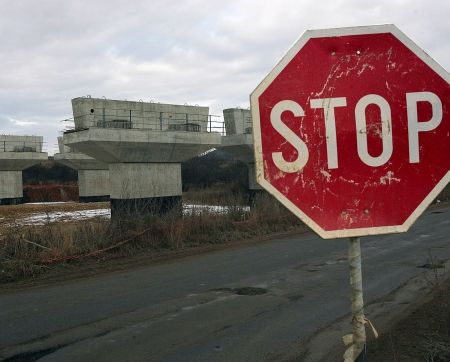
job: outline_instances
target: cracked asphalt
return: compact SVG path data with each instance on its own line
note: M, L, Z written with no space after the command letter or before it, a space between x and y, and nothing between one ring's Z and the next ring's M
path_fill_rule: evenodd
M296 358L300 359L311 347L309 340L320 331L332 327L336 322L347 316L350 310L347 253L347 240L322 240L311 232L235 249L222 250L154 265L41 287L17 291L0 292L0 359L54 361L273 361ZM406 286L408 281L421 276L430 258L444 262L450 260L450 207L427 211L407 233L362 238L363 279L366 304L389 299L392 293ZM420 296L420 289L410 301Z

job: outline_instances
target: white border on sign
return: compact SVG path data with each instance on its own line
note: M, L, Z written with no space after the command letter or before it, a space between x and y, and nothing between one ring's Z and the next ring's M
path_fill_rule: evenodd
M264 177L264 169L262 153L262 145L259 108L259 97L294 57L303 47L309 39L327 37L372 34L391 33L419 58L445 80L450 84L450 74L393 24L380 25L314 30L307 30L288 51L271 71L256 88L250 96L251 112L252 116L255 164L257 181L263 188L274 196L286 207L298 217L315 232L324 239L361 236L392 233L406 232L450 181L450 169L402 225L326 231L322 228L267 181Z

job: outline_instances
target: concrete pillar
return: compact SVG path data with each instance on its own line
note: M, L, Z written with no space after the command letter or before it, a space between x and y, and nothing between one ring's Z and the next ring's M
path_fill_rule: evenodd
M255 163L247 163L248 171L248 202L252 205L253 205L257 197L258 197L264 193L264 191L261 187L257 182L256 180L256 176Z
M109 201L109 174L108 165L82 153L76 152L65 144L65 137L58 137L59 153L54 154L54 160L69 167L78 171L79 202L90 202Z
M92 202L105 201L109 200L109 170L83 170L79 169L78 172L79 200L81 202Z
M248 188L251 190L262 190L261 186L257 183L256 178L256 176L255 163L247 163L248 171Z
M181 211L181 162L197 156L220 145L220 133L208 132L209 107L123 101L88 98L77 98L72 100L75 130L64 134L65 144L75 151L89 156L109 166L111 211L113 217L123 212L138 215L142 213L162 213L175 207Z
M0 171L0 205L7 205L18 204L22 202L23 194L22 171Z
M22 203L23 197L22 170L30 167L40 162L48 159L47 153L42 152L43 136L26 136L0 135L0 204L13 204Z
M181 197L182 193L181 172L181 163L118 163L109 165L111 212L113 217L122 214L127 214L164 213L174 208L178 208L181 213Z
M231 108L223 110L223 114L227 136L231 135L242 134L252 134L252 124L251 113L249 109Z
M224 119L226 130L226 135L222 137L221 149L229 153L239 160L246 163L248 170L248 186L249 202L253 203L257 195L261 194L264 191L256 181L255 166L255 162L253 152L252 123L250 110L247 109L231 108L223 110Z

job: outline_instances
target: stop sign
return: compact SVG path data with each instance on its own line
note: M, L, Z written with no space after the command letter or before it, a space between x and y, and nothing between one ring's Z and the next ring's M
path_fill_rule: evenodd
M355 236L406 231L446 185L450 179L450 76L445 70L393 25L307 31L295 44L252 93L251 100L257 179L261 186L272 194L323 238Z

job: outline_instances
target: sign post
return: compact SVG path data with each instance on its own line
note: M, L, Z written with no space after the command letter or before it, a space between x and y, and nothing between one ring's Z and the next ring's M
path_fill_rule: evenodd
M372 26L306 31L251 94L256 176L258 183L282 203L322 238L337 238L350 237L349 252L350 274L352 293L353 329L352 340L345 339L351 345L346 353L347 361L353 361L365 346L365 324L370 322L364 317L362 291L360 236L405 232L450 181L450 74L393 25Z
M344 357L345 361L355 361L364 349L366 341L364 308L363 295L361 262L360 237L351 237L349 240L349 257L350 273L351 295L352 323L352 340L346 356Z

